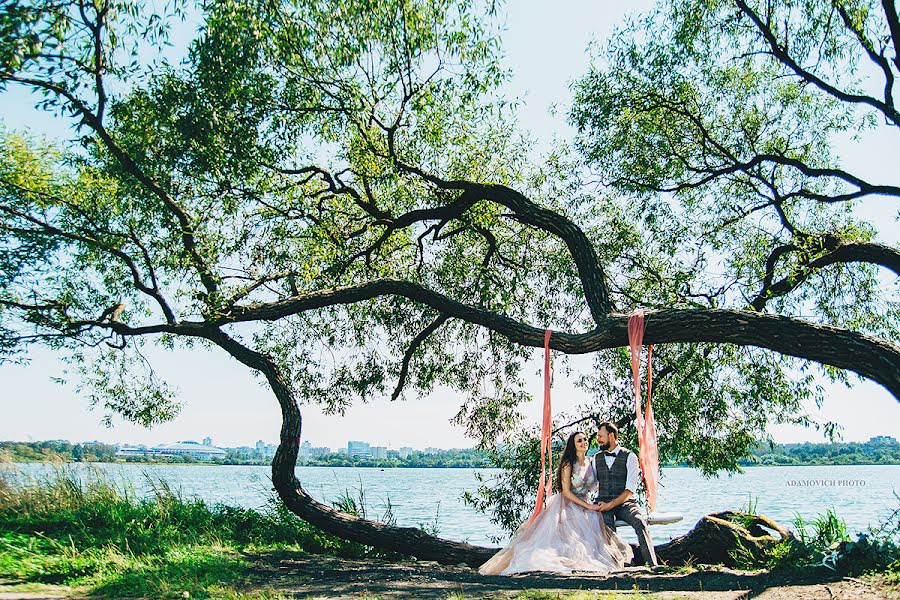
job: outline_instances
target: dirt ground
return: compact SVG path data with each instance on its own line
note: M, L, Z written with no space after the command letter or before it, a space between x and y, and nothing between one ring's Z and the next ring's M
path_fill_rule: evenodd
M538 590L546 592L588 591L645 594L651 591L653 600L672 600L679 598L690 600L733 600L747 598L767 600L900 600L900 590L892 589L877 578L845 578L827 571L812 571L805 576L739 571L709 567L695 571L665 567L654 571L641 567L603 575L582 574L564 575L538 574L507 577L482 577L475 571L464 566L448 567L429 562L393 563L374 560L356 561L314 555L286 554L257 557L254 578L262 586L285 595L300 598L360 598L375 596L387 599L445 599L449 596L472 598L508 598L523 590Z
M655 570L639 567L602 575L585 573L566 575L532 574L509 577L482 577L476 571L464 566L449 567L430 562L395 563L377 560L351 560L301 553L247 555L254 563L250 580L241 591L262 596L273 593L288 598L317 599L353 598L358 599L410 600L414 599L453 600L489 598L495 600L510 599L525 590L541 592L540 598L554 598L558 592L564 599L567 593L579 591L593 592L577 599L607 598L609 594L632 596L648 600L739 600L752 598L766 600L900 600L900 587L889 585L880 577L845 578L823 569L799 575L758 572L735 571L719 567L705 567L695 570L663 567ZM0 582L0 600L40 600L85 598L60 589L36 592L12 591Z

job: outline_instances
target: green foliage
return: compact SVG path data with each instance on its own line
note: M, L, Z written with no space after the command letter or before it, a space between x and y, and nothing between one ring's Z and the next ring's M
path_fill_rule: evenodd
M488 475L476 473L476 479L480 484L475 492L464 491L463 501L482 512L490 513L492 522L507 532L514 532L524 521L533 506L533 492L538 486L541 471L534 466L540 464L539 452L540 452L539 439L534 429L511 435L498 445L490 446L485 449L492 466L499 468L501 472ZM554 438L553 446L556 461L558 461L565 439ZM499 541L502 536L498 536L495 541Z
M135 340L97 331L100 312L121 302L127 307L120 320L134 327L167 319L214 321L239 302L250 304L283 295L349 285L374 277L404 278L494 309L528 310L522 299L537 298L521 278L494 265L478 266L487 251L499 250L510 264L525 262L524 252L539 254L539 247L517 247L535 234L500 219L500 208L483 203L462 216L463 229L417 251L416 232L389 229L384 217L443 202L446 196L396 168L400 159L456 176L494 181L517 181L525 147L500 104L481 101L506 76L498 67L495 28L485 17L494 11L493 3L435 1L364 4L219 2L203 5L202 26L182 66L138 65L120 94L107 89L92 72L82 72L75 99L61 97L96 116L81 140L84 150L60 153L24 149L28 143L12 133L3 140L37 164L33 173L6 147L10 165L4 201L26 210L3 215L9 222L2 248L16 264L4 270L2 347L7 357L36 342L76 349L74 371L101 409L147 425L173 416L178 408L162 380L145 376ZM338 412L355 400L386 392L400 371L400 355L433 312L400 298L367 302L350 311L339 306L261 326L241 336L293 374L287 378L297 396ZM494 381L512 387L523 350L496 336L484 337L471 325L455 322L438 331L414 354L405 389L426 392L438 383L473 390L495 369ZM38 53L26 61L6 63L8 77L34 77L50 86L63 85L47 56ZM166 21L138 3L103 18L121 18L131 40L155 41L127 25L149 16L151 23ZM125 75L108 56L128 42L119 37L101 39L103 75ZM4 15L13 38L35 25L31 18L12 7ZM75 53L81 41L60 35L52 39L60 55ZM14 307L38 297L54 300L23 314ZM124 358L112 359L102 343L127 346ZM33 13L47 19L56 5L36 3ZM36 223L27 221L39 200L47 208ZM164 335L157 340L167 348L186 339ZM34 323L44 330L36 338L22 333ZM362 224L371 205L380 222ZM496 366L481 364L485 352L496 357ZM310 339L327 352L306 351ZM63 79L80 76L76 62ZM46 30L35 28L36 38L53 37ZM490 239L475 228L493 227ZM57 182L34 190L37 181ZM101 93L106 111L97 115ZM75 234L56 238L58 229Z
M421 452L412 452L405 458L371 459L360 457L349 457L344 454L332 454L300 461L307 466L347 466L393 468L475 468L489 466L489 461L483 452L469 449L456 449L444 451L438 454L428 454Z
M43 441L26 443L16 442L0 442L0 464L15 462L63 462L71 460L74 447L68 441Z
M254 449L226 448L226 457L200 460L188 455L176 456L115 456L116 448L108 444L94 443L72 444L65 441L17 442L0 441L0 463L27 462L135 462L139 463L154 462L166 463L179 462L237 465L271 465L271 457ZM471 449L453 449L434 454L427 454L423 452L412 452L406 458L392 457L385 459L376 459L337 453L307 459L301 458L298 463L306 466L404 468L476 468L489 466L488 458L484 453Z
M900 463L900 441L887 439L881 440L875 439L867 442L847 442L780 444L759 444L751 449L751 456L739 462L742 466L763 465L807 465L896 464Z
M758 496L756 497L750 494L745 505L741 508L741 512L752 515L758 514L757 510L758 504Z
M796 536L779 543L769 549L762 563L754 563L756 567L763 566L767 568L793 570L807 568L828 569L846 575L875 574L897 574L900 570L900 510L896 509L890 514L885 516L880 527L871 529L864 533L857 533L854 540L847 528L846 523L830 508L826 513L818 515L812 522L807 522L798 514L794 521L794 532Z
M818 516L808 525L799 514L795 516L794 524L801 543L814 551L821 551L835 544L849 540L849 535L844 521L838 517L834 509L828 509L825 513Z
M894 349L900 308L895 293L883 291L876 255L896 258L896 249L878 243L878 224L862 221L855 206L872 193L900 196L898 186L873 186L842 169L832 139L861 133L882 118L896 125L899 119L878 96L885 88L852 67L871 59L892 86L897 46L875 0L829 3L779 1L671 0L616 32L575 88L576 143L532 162L531 141L518 130L512 105L503 100L497 3L487 0L208 2L196 5L201 25L181 63L136 58L165 39L168 20L181 15L181 5L157 15L151 3L123 1L81 9L74 0L13 1L0 8L0 86L22 85L43 95L41 105L75 124L72 145L55 145L0 130L0 360L22 360L33 343L62 352L91 403L105 413L149 426L177 415L175 393L149 369L142 349L151 343L172 350L200 343L217 346L265 376L283 403L315 403L331 414L374 397L425 396L440 385L461 394L457 420L506 474L469 499L509 529L522 518L535 477L533 431L519 430L528 342L500 325L613 336L584 293L602 284L613 312L635 308L762 311L869 336L852 338L868 348ZM814 424L803 409L824 399L818 371L805 362L760 349L756 332L743 332L730 344L674 343L655 349L655 410L662 462L686 462L708 473L738 470L772 423ZM627 352L604 348L580 383L592 400L562 421L621 419L632 413ZM625 428L621 442L635 449L635 431ZM687 332L676 341L705 340L703 333ZM812 76L791 65L814 65ZM849 355L830 363L855 365Z
M633 279L643 271L663 275L657 283L682 302L705 301L711 306L755 304L761 298L780 314L807 315L810 308L824 321L896 339L897 335L897 302L878 298L879 274L868 261L824 262L825 268L810 267L834 249L834 242L875 241L876 227L857 218L853 203L867 196L856 192L853 176L841 177L841 161L832 147L836 138L862 132L874 126L881 89L879 73L866 78L851 69L877 47L890 60L891 49L880 41L891 37L882 7L874 1L821 3L670 0L661 2L653 13L628 22L597 52L593 68L575 85L576 101L570 119L579 128L578 149L613 187L635 200L635 220L641 224L641 237L660 249L635 260ZM811 82L814 76L841 91L874 98L872 104L852 102ZM772 27L783 54L775 54L753 16ZM670 270L681 261L688 270L667 275L653 267L661 261ZM809 76L794 71L790 64L811 65ZM766 289L781 279L790 293Z
M369 547L348 542L326 534L293 515L274 497L262 512L225 505L209 505L200 500L183 498L163 481L153 482L153 495L140 500L132 492L98 476L82 479L73 472L60 470L44 479L20 486L0 477L0 576L20 581L89 586L95 593L110 597L137 596L178 597L185 591L207 598L213 586L240 582L248 577L250 565L241 551L268 552L276 549L330 554L350 558L386 556Z
M813 526L815 533L812 542L813 545L822 546L830 546L837 543L849 541L849 536L846 524L843 520L839 518L833 509L829 509L826 513L818 516L813 522Z
M41 462L58 463L74 461L79 462L111 462L114 458L116 450L114 446L97 442L90 442L74 444L61 440L33 442L0 442L0 464L16 462Z

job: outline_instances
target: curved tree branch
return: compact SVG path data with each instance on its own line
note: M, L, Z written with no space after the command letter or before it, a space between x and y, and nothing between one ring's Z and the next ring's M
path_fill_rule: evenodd
M648 311L645 343L708 342L755 346L851 371L880 383L900 401L900 347L890 341L827 325L820 325L789 317L746 311L721 309L673 310ZM264 320L272 321L294 314L323 307L354 303L384 295L400 296L432 308L450 316L493 330L524 346L542 347L544 330L484 309L464 304L416 283L390 279L373 281L356 286L319 291L270 303L240 306L214 323L221 324ZM553 332L551 348L570 354L580 354L627 345L627 315L609 314L598 327L586 333Z
M0 230L59 238L82 243L90 246L99 251L107 253L122 261L128 269L132 278L132 283L136 289L154 299L160 307L168 323L174 323L176 319L171 308L158 287L151 269L152 286L148 286L144 281L133 258L128 254L120 249L111 247L91 236L62 230L49 223L8 206L0 205L0 211L26 221L40 229L18 228L0 224Z
M396 163L401 170L415 175L431 183L440 189L470 192L483 199L495 202L511 210L514 217L521 222L547 232L560 238L566 245L576 264L587 304L595 322L600 324L613 309L605 274L589 239L579 227L564 215L537 205L519 192L503 185L493 184L481 184L463 180L445 180L425 172L418 168L404 163L397 158Z
M403 358L401 369L396 387L391 397L392 401L397 400L402 392L408 373L410 363L414 354L425 340L450 318L445 314L441 314L418 334L411 342Z
M834 6L840 15L845 27L853 33L865 51L871 61L881 69L885 79L885 84L883 94L885 104L894 109L893 89L895 78L889 62L884 55L876 51L873 43L867 36L865 32L855 24L851 16L847 11L846 7L839 2L835 2Z
M830 265L844 263L862 262L876 265L889 269L900 277L900 253L894 248L883 244L859 242L850 242L836 244L832 250L812 260L804 261L793 273L773 283L775 265L780 257L787 253L800 250L800 248L792 244L780 246L773 251L768 260L763 288L750 304L754 310L762 311L771 299L787 295L807 280L815 271Z
M749 311L721 309L673 309L648 311L645 343L707 342L754 346L852 371L881 384L900 401L900 346L891 341L832 326L816 324L789 317ZM203 337L207 330L232 323L270 321L324 307L351 304L386 295L403 297L447 315L492 330L523 346L542 347L545 330L485 309L465 304L418 284L405 281L385 279L350 287L322 290L269 303L239 306L217 319L203 322L188 321L132 327L124 323L87 321L71 323L71 327L104 327L124 336L168 333ZM551 348L569 354L582 354L627 345L627 314L609 314L597 328L585 333L554 332L551 339Z
M895 126L900 126L900 113L890 105L869 96L846 92L825 81L813 73L799 65L786 48L781 45L770 27L761 18L744 0L735 0L735 4L752 22L762 35L769 47L772 55L790 69L802 79L841 101L853 104L861 104L869 106L879 111Z
M557 427L550 432L554 435L559 432L573 426L578 425L587 421L594 421L595 426L601 423L603 418L599 413L594 413L587 416ZM614 422L617 428L621 429L630 423L634 421L636 417L634 415L630 415L618 419ZM584 433L589 434L589 432Z
M654 191L671 193L699 188L720 177L740 172L755 176L754 168L767 164L774 164L794 168L809 178L831 178L838 179L857 187L857 190L843 194L827 195L804 189L785 195L785 198L801 197L826 203L834 203L847 201L870 195L882 195L900 198L900 186L872 184L853 174L842 169L812 167L798 159L776 154L769 153L756 155L749 159L742 161L735 160L730 164L719 167L711 167L705 170L694 169L704 174L699 179L666 186L649 186L638 180L623 178L620 181Z
M349 540L445 564L464 563L476 568L498 550L433 537L419 528L394 526L368 520L336 510L317 501L305 491L295 474L295 469L301 437L302 417L288 380L269 357L248 348L216 328L207 328L201 336L218 345L240 362L264 374L279 402L283 418L279 445L272 463L272 478L274 486L281 499L292 512L319 528Z

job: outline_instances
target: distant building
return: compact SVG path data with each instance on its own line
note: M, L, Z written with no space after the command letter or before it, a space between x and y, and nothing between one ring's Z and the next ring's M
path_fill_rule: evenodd
M350 457L372 458L372 450L370 444L366 442L356 441L348 441L347 448L347 452Z
M428 447L424 449L424 454L429 455L437 455L443 453L443 450L438 448L431 447Z
M250 460L253 459L256 453L255 449L247 446L239 446L241 447L230 448L231 452L238 457L242 459L246 459Z
M204 438L202 443L205 445L209 446L213 446L213 442L211 437L209 436L208 436Z
M890 436L880 436L882 435L870 438L869 443L879 445L895 445L899 442L894 437Z
M124 444L116 448L115 456L123 458L139 456L143 457L152 456L153 454L149 448L145 445L140 445L136 446L127 444Z
M317 458L325 456L331 453L330 447L313 447L309 441L305 441L300 447L299 452L300 458L307 459Z
M224 458L226 455L226 451L220 448L209 445L199 443L195 441L180 441L175 443L161 445L151 448L151 453L160 456L189 456L193 458L203 459Z
M390 459L399 459L400 457L399 451L390 449L392 450L387 450L387 458Z
M408 458L414 451L413 448L409 447L401 447L399 450L399 458L404 459Z
M373 446L371 449L372 458L377 459L387 459L387 455L388 451L386 447L377 446Z
M307 458L311 458L312 454L312 446L309 441L305 441L299 446L298 454L299 458L303 459Z

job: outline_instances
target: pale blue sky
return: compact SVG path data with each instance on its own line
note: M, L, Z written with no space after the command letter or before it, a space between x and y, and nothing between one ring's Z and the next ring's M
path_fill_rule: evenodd
M76 396L72 388L52 384L50 377L60 374L63 367L50 352L34 352L31 365L0 367L0 440L58 439L153 443L212 436L215 443L226 445L252 444L258 439L276 442L281 420L271 391L257 384L250 371L218 351L193 350L174 354L154 354L154 363L164 377L178 389L186 405L178 418L151 431L118 421L111 430L100 425L101 414L88 411L86 401ZM572 135L562 116L549 115L550 104L566 106L570 98L568 83L585 71L589 62L585 50L591 39L604 39L622 19L626 8L639 11L653 5L646 0L625 2L560 0L551 4L534 0L511 0L503 39L506 61L514 73L508 92L525 100L518 117L544 146L554 137ZM344 417L325 417L314 407L305 407L303 437L316 445L342 446L351 438L394 447L460 447L474 444L448 422L460 405L451 394L439 392L424 400L398 403L379 401L352 407ZM862 440L875 435L897 435L900 431L900 406L881 386L866 381L850 389L832 385L825 406L813 414L843 424L845 440ZM883 181L885 173L894 173L900 146L897 139L878 131L866 135L863 144L841 143L848 168L875 181ZM53 137L65 136L68 125L32 111L30 95L12 88L4 94L0 116L9 128L24 128ZM873 200L860 212L881 225L882 241L898 244L897 201ZM587 402L588 398L559 377L554 390L554 407L560 411ZM818 432L791 427L778 427L772 431L778 441L822 440ZM534 354L530 391L535 398L541 397L538 350ZM537 399L533 406L523 408L528 418L537 421L539 410ZM590 361L576 358L575 365L587 369ZM174 41L183 44L187 26Z

